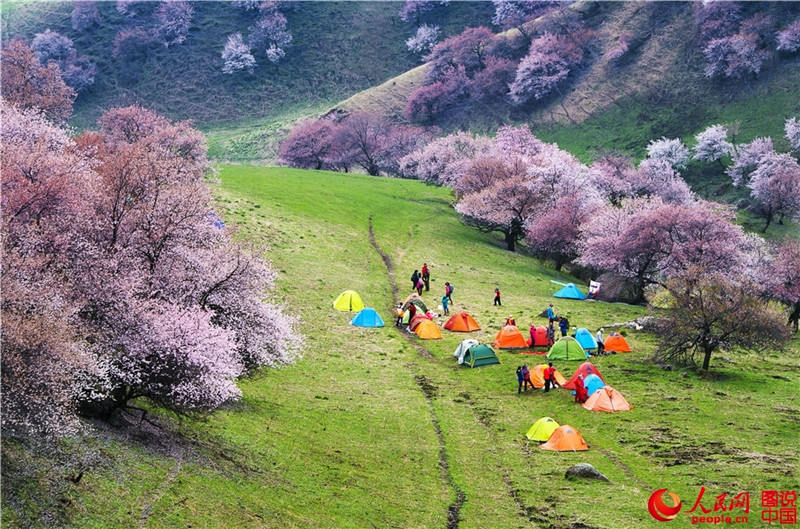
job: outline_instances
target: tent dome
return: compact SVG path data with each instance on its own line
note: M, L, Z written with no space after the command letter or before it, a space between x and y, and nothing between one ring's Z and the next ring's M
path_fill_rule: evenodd
M531 380L535 388L543 388L545 384L544 377L544 370L549 367L547 364L539 364L530 369ZM556 382L559 386L563 386L566 382L563 374L556 370L554 376Z
M423 318L423 321L416 325L414 331L420 339L442 339L442 335L437 324L427 318Z
M578 367L568 382L561 387L568 389L575 390L576 388L575 383L578 377L582 375L584 379L590 375L597 375L602 380L603 380L602 376L599 371L592 363L588 362L584 362Z
M494 364L500 364L501 362L492 348L485 344L478 344L470 347L464 357L463 365L471 368Z
M622 394L612 387L606 386L597 390L582 406L586 409L592 411L614 412L623 411L628 411L633 408L622 395Z
M530 440L543 442L548 440L552 434L560 425L553 419L549 417L542 417L535 422L529 429L526 434L526 437Z
M376 311L371 308L364 308L352 319L350 323L355 326L364 327L384 327L384 322Z
M555 451L583 451L588 450L588 446L578 431L573 427L569 425L561 425L553 432L546 444L540 445L540 449Z
M521 332L513 325L506 325L495 335L494 347L504 349L527 348L528 344Z
M564 360L568 361L573 360L584 360L589 357L589 356L578 342L573 337L563 337L555 342L547 354L547 358L550 360Z
M454 332L469 332L477 330L481 328L472 316L465 312L462 312L455 314L445 323L444 328Z
M464 362L464 358L467 352L471 347L479 344L478 340L472 339L467 339L462 341L456 349L454 353L454 357L457 358L459 364L462 364Z
M535 326L533 334L533 339L531 344L528 344L532 347L545 347L548 345L547 336L547 331L546 327L542 326Z
M605 386L605 382L598 376L594 374L590 374L584 378L584 386L586 390L588 396L592 395L599 389Z
M552 295L555 297L560 298L570 299L585 300L586 296L572 283L570 283Z
M619 353L626 352L632 352L627 342L623 336L616 332L612 332L604 341L604 346L606 351Z
M575 334L575 338L585 350L592 350L597 349L598 345L596 340L594 336L585 328L578 328Z
M358 293L352 290L346 290L337 297L333 304L334 309L345 312L356 312L362 310L364 307L363 301Z

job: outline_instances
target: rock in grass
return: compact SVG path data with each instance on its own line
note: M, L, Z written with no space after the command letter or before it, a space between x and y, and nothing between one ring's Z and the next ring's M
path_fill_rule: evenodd
M565 478L569 479L578 478L597 479L603 481L609 482L610 480L596 469L593 465L586 463L579 463L567 469L565 473Z

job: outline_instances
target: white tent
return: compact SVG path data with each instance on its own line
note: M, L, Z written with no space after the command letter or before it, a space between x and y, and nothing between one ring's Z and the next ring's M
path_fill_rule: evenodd
M471 347L480 343L474 339L466 339L460 343L455 351L453 356L457 358L459 364L463 364L464 357L469 349Z

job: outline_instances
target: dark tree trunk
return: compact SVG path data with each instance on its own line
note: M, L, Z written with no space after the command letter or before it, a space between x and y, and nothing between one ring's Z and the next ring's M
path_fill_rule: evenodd
M705 346L707 347L704 347L704 356L702 368L704 371L708 371L711 357L713 350L714 349L709 346Z
M766 232L771 223L773 219L773 215L771 212L767 214L766 219L766 224L762 231L763 233L767 233Z
M795 333L797 332L800 325L800 300L794 304L792 311L789 316L788 324L792 326Z
M505 231L505 240L507 247L508 251L514 252L515 250L517 236L513 231Z

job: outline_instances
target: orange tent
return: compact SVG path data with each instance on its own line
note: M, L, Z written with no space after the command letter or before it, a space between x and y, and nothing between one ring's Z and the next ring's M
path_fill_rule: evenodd
M575 390L576 388L575 383L579 376L582 375L584 379L591 374L596 374L605 384L605 381L597 368L590 362L584 362L578 367L573 375L566 384L561 385L564 389L568 389Z
M481 328L471 315L465 312L461 312L454 315L445 323L444 328L456 332L469 332L477 330Z
M417 313L409 322L409 327L413 332L419 324L424 321L431 321L427 317L425 313Z
M544 387L544 371L548 366L548 364L540 364L530 369L531 380L536 388L540 388ZM563 375L556 369L554 376L557 384L562 387L567 382Z
M604 345L605 351L621 353L626 352L632 352L624 337L618 333L612 332L604 341Z
M541 449L555 451L584 451L588 450L588 446L578 431L570 425L562 425L553 432L548 441L540 446Z
M415 332L419 338L424 339L442 339L442 335L440 331L438 326L432 320L425 319L416 326Z
M621 411L628 411L633 408L626 400L621 393L607 385L596 390L582 406L586 409L592 411L614 412Z
M542 326L536 326L534 329L532 342L528 344L531 347L548 347L547 335L547 331L546 327Z
M497 334L495 338L494 345L495 348L508 349L522 348L523 349L527 348L527 342L516 326L508 325L502 328Z

